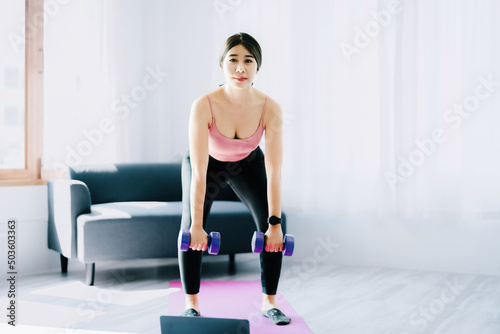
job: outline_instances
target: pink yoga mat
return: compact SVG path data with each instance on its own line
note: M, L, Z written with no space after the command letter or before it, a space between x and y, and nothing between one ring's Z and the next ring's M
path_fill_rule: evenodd
M265 317L260 314L260 309L262 300L261 285L260 281L201 281L199 297L201 316L205 317L226 318L248 319L250 324L250 332L253 334L297 333L306 334L312 332L303 320L294 310L291 306L282 296L278 291L276 298L278 304L283 313L292 318L291 324L283 326L278 326L273 324ZM177 316L181 314L184 308L184 295L180 281L172 281L169 288L180 288L181 290L169 295L168 311L168 315L172 315Z

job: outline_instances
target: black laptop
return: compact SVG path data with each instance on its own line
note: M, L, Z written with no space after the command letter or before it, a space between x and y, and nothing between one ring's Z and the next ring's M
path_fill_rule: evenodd
M249 323L248 319L233 319L219 318L197 317L167 316L160 316L161 334L242 334L250 334Z

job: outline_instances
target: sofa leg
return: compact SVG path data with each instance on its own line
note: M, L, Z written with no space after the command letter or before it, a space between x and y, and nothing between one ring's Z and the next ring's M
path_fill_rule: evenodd
M234 254L229 254L229 262L228 271L230 275L231 275L235 274L236 270L235 263L235 254L233 253Z
M61 271L63 273L67 273L68 262L68 258L61 254L60 253L60 257Z
M86 284L90 286L94 285L95 269L95 263L86 263Z

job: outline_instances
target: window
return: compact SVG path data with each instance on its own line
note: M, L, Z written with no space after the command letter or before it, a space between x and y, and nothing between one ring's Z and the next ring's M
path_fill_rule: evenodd
M25 2L19 1L0 1L0 34L5 37L0 42L0 186L42 184L41 173L42 140L43 92L43 42L44 0L26 0Z

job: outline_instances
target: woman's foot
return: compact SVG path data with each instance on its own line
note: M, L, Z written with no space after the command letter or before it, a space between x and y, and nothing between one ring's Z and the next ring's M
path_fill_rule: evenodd
M184 310L181 314L181 316L188 317L195 317L200 316L200 313L194 309L192 308L191 308Z
M271 295L263 294L263 299L261 313L263 316L268 317L273 324L280 325L285 325L291 323L291 318L287 316L280 311L278 307L275 299L275 295Z
M269 318L272 323L278 325L286 325L290 323L291 322L291 318L282 313L279 309L275 308L273 308L266 311L265 310L261 310L261 314L266 317Z
M182 316L200 316L200 311L198 301L198 294L185 294L185 309L181 315Z

